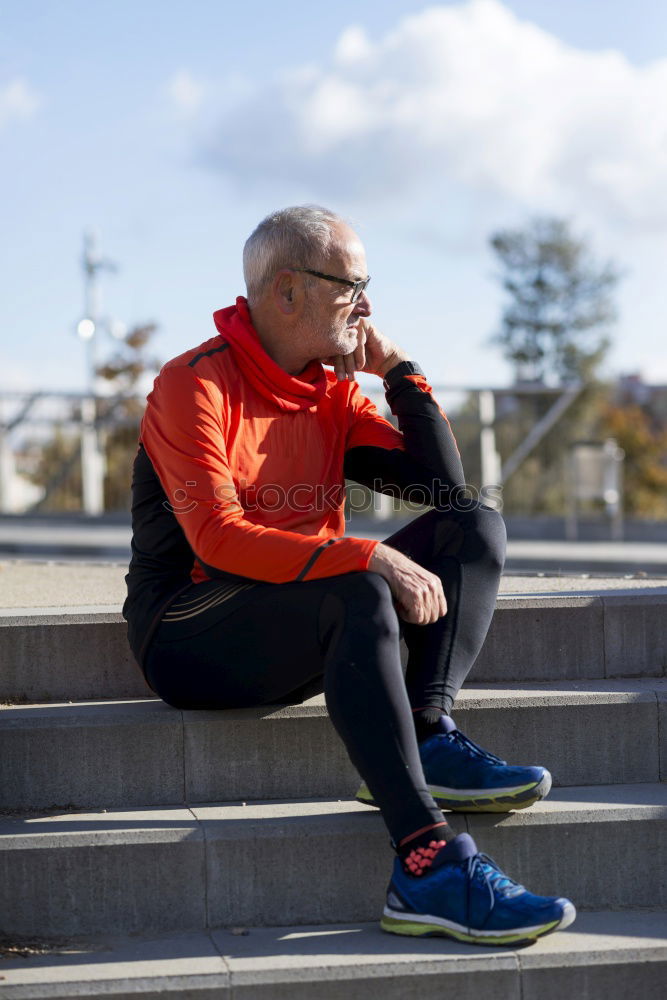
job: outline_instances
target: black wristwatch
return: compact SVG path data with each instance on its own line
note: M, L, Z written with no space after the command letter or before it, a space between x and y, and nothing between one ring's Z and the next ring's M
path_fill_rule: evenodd
M383 385L386 391L393 387L402 376L415 374L424 375L424 373L417 363L410 361L401 361L387 372L383 379Z

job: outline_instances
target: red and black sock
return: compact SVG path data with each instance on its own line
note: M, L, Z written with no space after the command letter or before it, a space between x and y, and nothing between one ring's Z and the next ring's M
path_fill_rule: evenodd
M411 874L418 877L427 873L437 853L457 836L447 822L443 821L417 831L413 834L401 840L396 849L406 874Z

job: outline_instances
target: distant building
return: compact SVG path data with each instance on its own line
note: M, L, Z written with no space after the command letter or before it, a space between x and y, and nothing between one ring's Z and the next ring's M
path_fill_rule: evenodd
M617 405L623 406L634 405L639 406L647 412L658 425L667 425L667 385L647 384L638 373L633 373L620 376L613 391L613 402Z

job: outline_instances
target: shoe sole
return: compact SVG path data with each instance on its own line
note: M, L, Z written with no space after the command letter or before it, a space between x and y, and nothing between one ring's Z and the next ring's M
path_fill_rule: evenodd
M570 901L565 901L560 919L544 924L529 927L492 931L476 930L446 919L426 914L407 914L385 906L380 924L382 930L389 933L419 937L443 936L467 943L490 946L528 944L547 934L570 926L576 918L576 909Z
M455 789L433 785L428 786L429 792L440 807L455 812L476 812L499 813L528 808L536 802L546 797L551 789L552 779L550 772L546 771L540 781L525 785L492 790L474 789ZM373 806L377 805L367 785L363 782L356 795L357 801Z

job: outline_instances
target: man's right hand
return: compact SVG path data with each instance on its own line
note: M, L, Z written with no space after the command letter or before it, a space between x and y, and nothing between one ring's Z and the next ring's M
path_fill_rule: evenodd
M379 574L387 580L396 603L399 616L409 623L426 625L436 621L447 613L447 605L440 578L409 558L399 551L383 543L378 543L368 564L368 570Z

